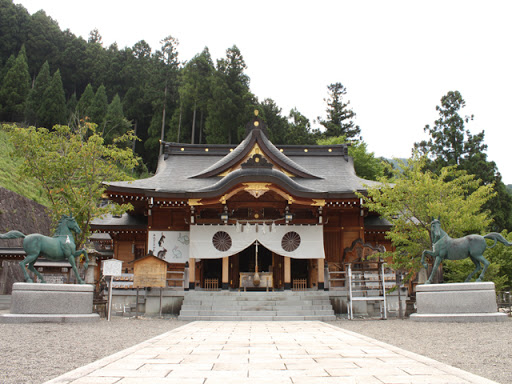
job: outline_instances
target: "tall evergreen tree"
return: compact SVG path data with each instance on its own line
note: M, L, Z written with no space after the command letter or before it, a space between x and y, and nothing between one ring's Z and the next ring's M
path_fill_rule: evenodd
M42 9L30 16L30 22L27 26L27 39L25 43L28 55L28 62L30 73L35 75L38 68L41 68L44 62L48 61L51 68L57 68L64 42L64 35L60 29L58 23L50 17Z
M38 117L38 113L41 106L43 102L44 94L46 90L49 86L51 81L50 68L48 62L49 61L45 61L39 72L31 89L30 89L26 103L25 114L25 119L28 124L37 126L39 121Z
M154 114L148 129L148 137L144 144L146 151L148 151L148 158L150 169L155 169L157 161L157 157L162 153L162 148L160 145L160 141L165 139L165 133L169 118L172 114L173 110L176 106L178 90L178 74L180 63L178 57L177 47L179 43L175 38L169 36L161 41L162 45L161 50L157 51L150 62L153 76L151 84L147 84L145 92L145 96L149 98L153 107ZM157 119L161 123L160 127L155 126ZM162 117L158 118L154 115L159 112Z
M13 67L16 60L16 56L13 54L11 54L3 66L0 70L0 80L4 81L3 80L8 71Z
M68 118L65 95L59 69L54 74L49 85L43 95L43 100L38 111L38 115L41 126L51 128L57 124L63 124L67 123L67 116Z
M105 140L105 144L112 144L116 138L124 135L131 129L131 125L124 116L121 100L118 94L116 94L113 99L108 108L102 127L102 135Z
M360 127L355 124L353 120L356 116L352 109L349 108L350 101L345 101L345 96L347 92L346 88L339 82L333 83L328 86L329 96L325 100L328 106L326 110L327 114L327 120L322 120L319 116L318 120L322 126L326 127L325 136L328 137L345 136L348 140L357 139L359 138L361 132Z
M83 118L90 119L91 107L93 103L95 94L92 85L89 83L82 94L78 102L76 110L76 115L79 120Z
M0 114L0 118L4 121L8 121L19 122L23 120L25 108L25 101L28 95L30 87L30 79L27 62L25 47L22 46L15 61L13 66L7 72L2 82L0 90L0 105L2 105L2 110Z
M289 129L285 137L286 144L299 145L314 145L319 137L318 132L312 131L310 121L295 108L290 111L289 117L290 121Z
M97 90L88 111L88 115L90 119L90 121L95 123L101 127L104 122L108 107L108 100L105 85L100 85Z
M258 105L261 112L261 118L266 122L269 139L275 144L287 144L286 140L286 136L288 132L289 128L289 123L286 117L282 115L282 109L278 107L274 100L268 98Z
M244 128L249 116L254 109L256 102L254 95L253 96L249 89L250 78L245 74L246 64L240 51L235 45L226 51L226 58L217 61L217 67L211 82L212 98L208 104L208 117L206 123L206 141L209 143L226 143L233 144L237 143L241 140L244 133Z
M12 0L0 0L0 60L4 60L14 54L18 52L25 41L29 22L30 24L30 16L27 10L20 4L14 4Z
M199 142L202 137L201 129L207 106L207 102L211 95L210 88L210 83L214 70L213 63L208 48L205 48L201 54L197 55L185 65L182 72L181 83L179 90L181 104L179 113L188 107L192 110L192 119L190 133L191 143ZM199 125L199 130L195 128Z
M494 221L492 230L499 231L506 229L512 230L512 198L506 191L495 163L487 160L487 146L484 142L484 131L473 136L465 126L474 116L461 116L460 112L466 104L459 91L451 91L441 98L441 105L435 106L440 115L433 126L426 125L424 129L429 135L429 139L414 144L415 149L421 154L427 155L430 161L426 164L431 170L437 173L445 166L455 166L472 174L486 184L494 183L497 194L483 207L490 210Z

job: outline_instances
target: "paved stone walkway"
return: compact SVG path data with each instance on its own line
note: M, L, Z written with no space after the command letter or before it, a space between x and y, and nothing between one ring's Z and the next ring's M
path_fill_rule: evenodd
M46 384L115 384L229 384L233 383L276 384L392 383L436 384L483 383L489 384L495 382L364 336L323 323L314 322L193 322L142 343L51 380Z

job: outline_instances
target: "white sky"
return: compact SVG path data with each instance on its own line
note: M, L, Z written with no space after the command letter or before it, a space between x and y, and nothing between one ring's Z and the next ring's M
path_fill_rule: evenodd
M485 129L485 142L488 146L488 158L496 162L506 184L512 184L511 138L512 76L511 23L512 1L437 0L421 1L338 1L264 0L255 1L195 0L149 0L143 1L121 0L13 0L24 6L32 14L41 8L64 28L87 40L90 31L97 27L106 47L116 41L121 49L144 39L155 50L160 48L160 41L170 34L179 40L179 56L182 61L189 60L207 45L214 60L224 57L226 49L236 44L244 57L251 80L251 89L260 100L271 97L282 109L285 116L294 106L313 122L318 116L325 117L327 85L336 82L344 84L364 140L377 156L394 157L409 157L414 143L426 138L423 128L438 117L435 107L448 91L459 90L467 103L461 114L474 114L476 119L467 126L474 135Z

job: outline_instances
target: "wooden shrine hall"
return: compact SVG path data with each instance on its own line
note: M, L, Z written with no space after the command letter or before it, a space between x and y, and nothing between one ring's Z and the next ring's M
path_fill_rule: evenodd
M363 180L355 174L353 160L348 155L348 145L319 146L315 145L275 145L268 139L264 122L256 115L247 125L245 139L238 145L221 145L164 143L156 174L150 178L127 182L109 182L107 191L108 199L121 203L131 203L135 209L120 217L110 217L92 222L92 231L109 233L114 243L114 257L123 261L123 271L131 273L136 259L152 254L168 262L169 273L183 271L188 267L188 289L245 289L250 290L327 289L326 271L335 269L350 261L344 255L344 250L357 241L388 248L390 244L384 237L390 225L367 211L355 192L365 193L365 185L376 185L374 181Z

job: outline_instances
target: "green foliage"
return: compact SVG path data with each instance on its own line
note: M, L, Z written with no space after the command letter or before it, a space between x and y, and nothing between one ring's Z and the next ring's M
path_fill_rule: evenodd
M512 230L512 197L507 193L495 163L487 160L487 146L484 142L484 131L473 136L464 124L472 120L473 116L461 117L460 112L465 106L465 102L459 91L451 91L441 98L441 104L435 108L439 113L439 118L432 127L427 125L424 130L429 134L430 138L415 144L415 148L429 157L428 166L431 170L438 173L443 166L456 166L474 175L485 184L494 184L497 194L487 202L485 208L489 210L493 219L493 231L499 231L506 229Z
M108 107L106 116L102 124L102 135L104 139L106 144L112 144L116 137L122 136L128 132L131 128L131 124L124 116L123 109L120 97L116 94L111 102Z
M268 98L258 105L258 108L261 113L261 117L266 124L267 124L268 136L271 142L276 145L281 144L287 144L286 140L286 136L289 129L290 129L290 125L286 117L282 115L282 109L278 107L276 103L272 99Z
M307 126L303 124L290 125L286 116L282 116L277 104L265 111L250 90L244 59L236 45L227 50L225 57L217 61L215 67L207 47L184 66L178 60L178 40L170 36L164 38L160 49L155 51L142 39L131 47L119 48L116 43L104 48L99 30L92 30L87 40L76 36L69 30L60 31L58 24L42 11L31 16L22 5L14 5L10 0L0 0L0 74L5 74L13 67L22 44L26 44L29 77L34 78L46 61L52 71L60 70L68 110L66 117L68 124L79 125L80 120L86 118L98 124L98 130L107 133L106 140L111 140L107 132L112 130L104 119L108 111L106 100L113 100L116 93L120 97L125 115L135 130L138 140L134 144L134 149L152 170L156 168L158 153L158 140L163 139L181 142L206 143L238 143L244 136L246 123L253 115L253 110L258 108L267 121L269 135L274 142L285 144L289 138L300 143L313 143L316 139L315 132L307 132ZM42 123L36 119L37 110L28 106L23 111L29 124L51 127L53 122ZM8 101L0 93L0 110L7 112ZM300 140L295 140L295 134L298 130L301 135ZM15 116L4 116L2 120L12 120ZM25 116L20 116L17 120L22 121Z
M49 85L45 90L43 95L43 99L38 110L38 119L41 126L50 128L57 124L64 124L67 120L68 115L67 110L65 97L61 78L59 69L54 74Z
M327 137L335 137L344 136L348 139L355 139L359 137L361 130L353 121L356 115L349 107L350 101L343 101L347 91L346 89L340 82L330 84L327 88L329 92L329 97L325 100L328 106L326 110L327 114L327 120L322 120L319 116L318 121L326 128L325 135Z
M0 0L0 57L3 60L19 50L26 39L27 27L30 22L30 16L24 7L19 4L14 4L12 0Z
M88 84L81 96L78 102L77 107L75 113L79 120L85 118L90 119L90 115L92 111L92 107L94 100L95 94L92 85Z
M492 185L481 185L475 177L453 167L442 168L439 175L427 170L425 157L419 158L417 155L405 163L400 163L400 169L392 171L395 178L389 182L381 178L383 185L368 188L368 196L360 195L368 209L379 214L393 224L392 230L387 235L395 249L391 254L394 268L408 271L412 274L421 269L420 260L423 250L431 248L430 224L433 217L440 217L444 230L453 238L460 237L469 233L480 233L490 226L491 220L486 211L482 211L482 207L494 194Z
M241 141L248 118L255 107L255 98L249 90L249 77L245 74L246 64L240 51L235 45L226 51L226 57L217 61L217 69L212 77L211 86L212 97L208 103L208 116L206 120L206 142L211 144L224 143L235 144Z
M349 155L353 157L356 174L360 177L367 180L377 180L384 176L385 167L382 159L376 158L373 152L368 152L366 143L362 140L357 142L350 142L350 145L348 149ZM326 145L347 144L348 142L345 136L340 136L336 137L331 137L317 140L318 145Z
M0 125L0 186L17 193L45 206L49 206L49 202L38 180L32 177L28 177L19 173L17 169L22 165L23 161L17 154L13 145L9 139L9 135Z
M108 98L106 93L106 89L104 85L98 87L91 104L88 110L87 116L89 117L90 121L98 125L98 126L102 126L104 122L107 111L108 105Z
M26 107L25 112L25 119L28 124L37 126L39 121L39 115L38 115L44 100L44 94L47 88L49 87L51 80L50 70L48 61L45 61L35 80L33 87L30 90L27 99Z
M81 237L77 242L81 243L89 234L89 224L93 218L109 213L120 213L130 209L130 205L112 205L100 207L99 203L106 188L102 181L107 180L113 181L127 179L127 173L121 170L132 170L137 164L137 160L130 149L123 149L116 145L105 145L102 137L96 131L96 125L88 123L82 123L76 130L66 126L58 125L51 131L45 128L18 128L14 126L6 127L18 155L24 158L20 171L22 175L32 177L39 181L49 202L49 207L54 220L58 220L62 214L72 213L83 230ZM124 141L130 142L133 138L129 133L116 139L116 143Z
M205 48L201 54L197 55L184 66L181 76L181 82L179 90L181 105L180 111L186 111L190 113L184 117L182 126L190 138L190 143L196 143L201 141L202 135L203 120L207 113L208 100L212 97L210 87L211 83L211 79L215 70L208 48ZM197 125L201 126L199 130L195 129Z
M315 144L319 136L319 132L312 131L310 121L295 108L290 111L289 118L290 120L289 124L289 128L285 136L285 143L293 145L310 145Z
M2 81L0 88L0 102L2 106L0 113L0 119L7 121L16 121L18 122L23 120L25 108L25 101L28 95L30 87L30 79L25 49L24 45L20 50L14 64L7 72Z

